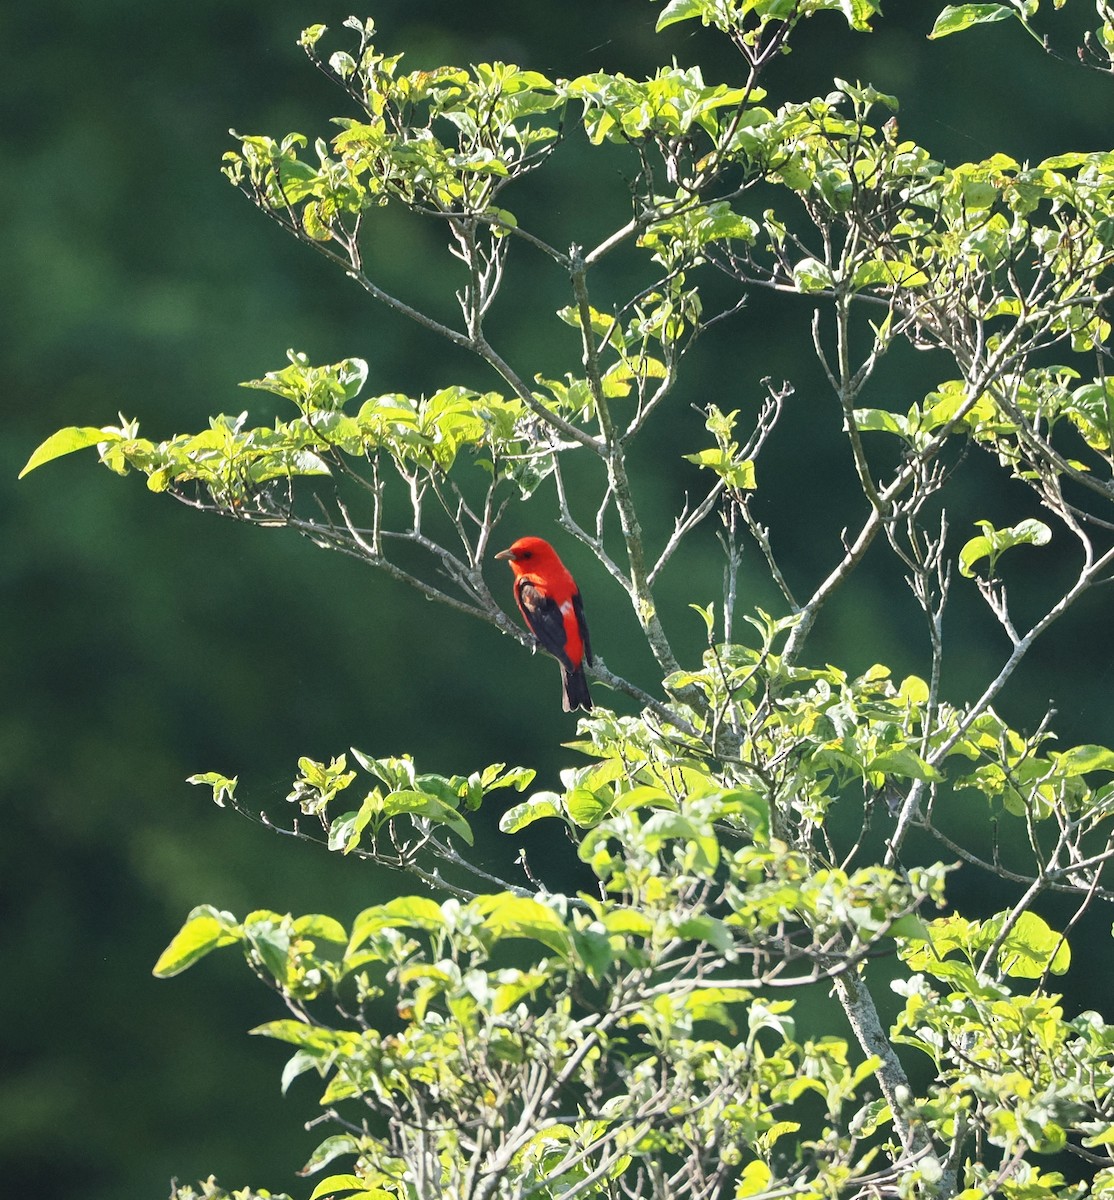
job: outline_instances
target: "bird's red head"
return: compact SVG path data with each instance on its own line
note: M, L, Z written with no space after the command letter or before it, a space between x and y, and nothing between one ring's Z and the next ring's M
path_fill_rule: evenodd
M551 545L543 539L535 536L526 536L516 540L509 548L498 553L493 557L510 561L513 569L520 564L529 571L545 564L559 562L558 556Z

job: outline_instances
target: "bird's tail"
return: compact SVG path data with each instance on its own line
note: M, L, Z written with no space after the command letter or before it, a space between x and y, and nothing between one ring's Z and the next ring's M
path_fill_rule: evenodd
M563 695L563 709L567 712L579 709L590 711L593 706L589 691L587 679L582 667L570 669L562 665Z

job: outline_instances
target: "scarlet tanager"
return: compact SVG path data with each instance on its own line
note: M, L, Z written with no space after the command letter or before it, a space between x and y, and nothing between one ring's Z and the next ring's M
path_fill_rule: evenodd
M558 660L562 669L564 711L593 709L583 664L593 662L581 595L573 578L549 543L538 537L528 536L519 539L494 557L508 561L514 576L514 597L525 621L542 648Z

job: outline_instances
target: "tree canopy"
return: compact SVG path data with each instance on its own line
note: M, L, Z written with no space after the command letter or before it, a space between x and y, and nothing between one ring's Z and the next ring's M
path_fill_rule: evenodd
M302 756L285 811L265 824L400 876L400 893L354 917L195 907L154 968L174 976L220 948L235 947L286 1008L255 1031L290 1046L283 1091L318 1076L320 1143L306 1165L317 1197L942 1195L1079 1196L1111 1192L1111 1026L1055 990L1080 931L1110 899L1114 751L1095 742L1060 746L1052 708L1025 726L1002 712L1021 665L1047 631L1114 576L1114 392L1108 379L1114 151L1063 149L1032 164L1003 153L949 163L902 134L897 98L837 76L824 96L798 96L776 68L810 21L839 21L864 36L883 18L872 0L673 0L659 9L658 30L691 22L723 36L737 64L724 83L676 61L643 78L598 70L569 79L498 61L410 70L366 18L304 29L299 44L345 99L330 136L237 134L224 174L258 209L379 304L471 361L459 377L421 394L377 390L366 359L317 363L304 350L245 386L278 399L273 423L220 413L202 430L155 441L134 420L61 428L32 453L23 473L80 450L190 507L262 527L293 530L506 635L507 674L533 671L505 578L493 590L490 558L527 523L600 566L596 606L624 604L641 659L594 640L597 709L579 720L559 785L539 787L532 763L466 764L459 775L418 769L421 754ZM776 445L801 444L821 413L833 413L845 505L816 517L807 562L782 554L794 534L762 498ZM852 669L819 655L826 616L865 574L919 618L902 647L909 664ZM767 368L747 321L765 296L789 300L814 356L814 374ZM540 183L565 154L603 161L579 207L577 241L560 241ZM1011 21L1048 51L1037 0L943 8L933 38ZM560 878L542 855L476 847L477 826L494 807L504 836L542 828L574 849L576 880ZM380 280L383 231L447 244L433 281ZM502 312L541 288L566 292L535 353L505 339ZM687 576L683 604L664 606L660 581L707 530L720 548L715 572ZM1080 48L1081 69L1112 73L1114 15L1103 2ZM977 608L996 641L971 674L953 622ZM437 663L438 701L469 691L434 630L419 649ZM234 776L200 772L216 803L256 819ZM687 386L711 342L734 372ZM816 465L783 451L777 469L806 489Z

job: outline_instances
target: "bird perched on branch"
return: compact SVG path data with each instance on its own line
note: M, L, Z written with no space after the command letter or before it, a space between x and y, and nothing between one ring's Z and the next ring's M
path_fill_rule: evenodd
M507 560L514 575L514 597L525 621L542 648L558 660L562 670L564 711L593 709L583 665L592 663L590 644L581 595L575 581L550 544L538 537L529 536L518 539L507 549L496 554L495 558Z

